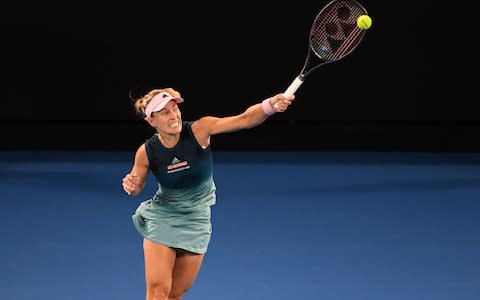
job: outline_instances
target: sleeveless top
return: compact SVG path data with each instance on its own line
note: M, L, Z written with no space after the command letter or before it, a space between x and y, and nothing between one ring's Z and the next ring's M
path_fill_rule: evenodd
M214 205L216 201L215 186L213 178L213 164L212 153L210 145L205 149L200 146L194 136L191 128L192 122L183 121L183 125L178 143L172 148L166 148L161 142L157 134L155 134L145 142L145 146L149 162L149 168L155 177L158 184L158 189L152 200L161 206L165 211L186 212L191 212L200 210L208 206Z

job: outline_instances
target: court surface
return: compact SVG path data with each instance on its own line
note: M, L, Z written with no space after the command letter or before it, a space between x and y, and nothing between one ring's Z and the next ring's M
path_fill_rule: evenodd
M480 300L480 154L471 153L241 152L216 152L214 156L218 200L213 209L213 236L203 267L194 286L185 296L184 300L268 300L317 299L342 300ZM143 255L140 236L133 227L131 216L138 204L152 194L156 188L151 175L148 186L140 196L130 198L121 190L121 179L131 166L134 153L114 152L2 152L0 156L0 241L0 300L71 300L106 299L125 300L144 299Z

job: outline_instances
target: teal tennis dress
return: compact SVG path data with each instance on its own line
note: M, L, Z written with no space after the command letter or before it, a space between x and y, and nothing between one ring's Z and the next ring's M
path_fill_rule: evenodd
M191 122L184 122L179 141L173 148L167 148L160 142L159 137L155 134L145 142L145 146L149 162L149 168L155 177L158 184L158 189L154 196L140 204L132 217L135 227L144 238L163 245L202 254L206 253L212 232L211 219L211 207L216 201L216 188L213 179L213 167L211 147L204 149L197 142L191 129Z

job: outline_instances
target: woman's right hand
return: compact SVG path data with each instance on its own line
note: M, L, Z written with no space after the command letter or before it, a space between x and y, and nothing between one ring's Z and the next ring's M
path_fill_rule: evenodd
M134 173L130 173L126 174L122 181L122 185L125 192L129 195L135 194L134 193L138 186L140 182L140 180L138 176Z

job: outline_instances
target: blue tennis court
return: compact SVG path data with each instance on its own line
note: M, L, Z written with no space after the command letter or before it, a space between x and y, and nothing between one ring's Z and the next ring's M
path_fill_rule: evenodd
M199 277L184 299L215 300L259 299L264 300L318 299L341 300L480 300L480 153L324 152L216 152L214 156L218 200L213 209L213 237ZM142 239L133 226L131 216L139 203L149 197L156 189L152 176L149 186L138 197L130 198L121 189L121 179L131 166L134 152L0 152L1 223L0 230L0 300L71 300L110 299L121 300L144 299L144 285Z

